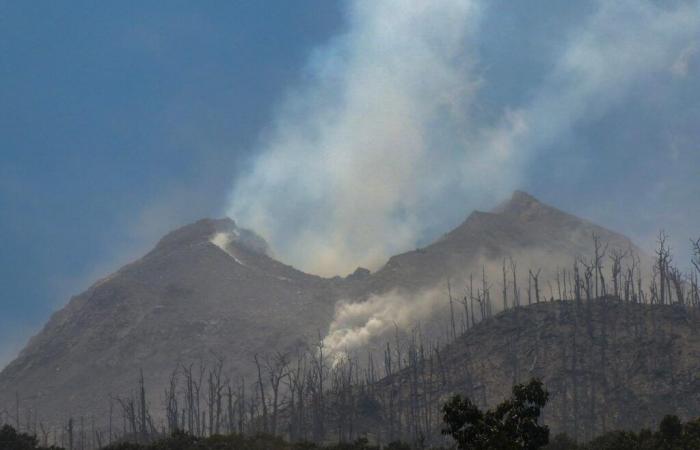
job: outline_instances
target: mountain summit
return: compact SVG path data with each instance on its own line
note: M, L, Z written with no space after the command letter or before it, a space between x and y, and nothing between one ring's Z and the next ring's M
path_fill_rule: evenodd
M72 298L64 308L53 315L38 335L33 338L19 356L0 373L0 405L8 405L15 392L19 392L22 404L40 407L44 419L63 420L73 411L94 411L97 417L101 415L110 395L125 394L133 388L135 377L141 369L149 380L160 387L152 392L161 392L170 371L180 363L225 356L230 371L249 376L249 364L254 354L267 352L271 348L288 351L326 327L332 315L338 289L326 280L300 272L267 256L265 243L252 232L239 228L229 219L216 220L204 219L169 233L146 255L93 285L83 293Z
M590 254L592 234L616 247L633 248L631 241L623 236L546 205L524 192L515 192L510 200L491 212L474 212L460 225L429 246L391 257L385 266L373 273L361 268L349 277L328 279L308 274L273 259L265 241L253 232L239 227L230 219L204 219L166 234L148 254L88 288L51 317L39 334L32 338L22 353L0 373L0 407L14 405L16 392L23 407L41 411L43 421L59 423L77 411L93 413L102 418L110 396L131 392L140 369L148 380L153 404L160 404L159 393L163 391L174 367L200 360L225 358L225 370L233 376L254 376L253 355L290 351L328 331L338 300L361 302L370 296L391 291L411 293L443 285L448 277L457 285L466 281L468 275L502 263L504 257L513 258L524 268L537 266L546 272L571 263L576 256Z
M510 199L489 212L473 211L463 223L428 246L392 257L386 265L374 274L371 281L371 292L385 291L397 287L412 290L445 282L448 277L458 282L465 282L470 273L480 274L484 265L494 270L502 264L504 258L511 258L524 268L538 268L553 275L558 268L570 265L576 257L589 257L593 249L593 236L615 248L642 253L627 237L543 203L525 192L515 191Z

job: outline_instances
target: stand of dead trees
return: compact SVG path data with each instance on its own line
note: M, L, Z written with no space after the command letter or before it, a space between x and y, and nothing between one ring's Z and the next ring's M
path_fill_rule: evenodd
M141 372L131 395L109 398L108 428L96 429L94 417L69 417L62 427L44 427L36 410L22 408L19 394L14 411L0 410L0 422L37 436L40 442L80 450L97 448L122 439L142 443L180 430L198 437L236 433L243 435L269 434L284 437L292 441L351 442L363 437L380 445L399 440L407 441L414 447L444 444L440 408L446 397L459 391L484 409L497 400L484 362L463 351L458 362L448 350L455 340L468 347L469 332L477 326L486 327L498 311L510 311L515 331L506 342L508 382L514 384L533 374L546 377L541 360L556 361L562 376L548 384L553 397L543 416L560 421L563 431L577 439L590 439L608 430L629 426L629 420L616 414L611 406L631 403L630 393L621 388L636 369L652 374L663 361L650 359L640 368L626 365L615 358L609 342L624 335L637 339L668 339L655 320L654 308L671 307L680 314L697 314L700 303L700 239L691 241L693 255L689 272L682 272L674 262L666 233L660 232L650 276L645 279L643 261L629 249L612 249L593 235L591 258L577 257L571 268L557 269L555 274L544 274L539 267L520 271L514 258L503 258L496 282L490 280L486 267L469 276L461 291L446 279L446 308L450 316L440 340L427 336L418 325L409 331L396 328L380 349L329 355L320 332L315 343L290 354L278 352L251 357L255 366L254 376L248 379L226 374L224 357L217 357L210 363L179 364L173 369L159 404L150 404L146 380ZM527 295L527 305L556 302L557 319L566 331L555 348L536 337L533 348L522 349L520 324L527 319L523 296ZM640 410L636 419L652 425L656 415Z

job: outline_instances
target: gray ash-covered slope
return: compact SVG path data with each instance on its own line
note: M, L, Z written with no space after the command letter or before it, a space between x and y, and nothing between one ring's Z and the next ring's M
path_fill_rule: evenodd
M462 283L470 272L479 277L483 263L493 270L502 264L502 259L512 257L520 270L524 270L527 284L527 269L542 269L543 281L554 274L557 268L571 267L576 257L590 257L593 250L593 235L598 236L602 244L608 245L610 249L629 250L643 257L642 252L625 236L542 203L527 193L516 191L509 200L490 212L475 211L458 227L426 247L398 255L389 259L388 263L373 275L365 288L370 292L381 292L398 287L411 291L444 283L447 276Z
M473 327L429 361L377 382L378 396L400 392L405 405L417 404L431 411L428 434L438 436L441 428L440 406L448 396L457 393L468 396L481 407L492 407L509 397L512 384L526 382L533 377L542 379L550 395L543 417L554 433L564 432L581 440L587 440L606 431L621 429L655 428L665 414L676 414L687 420L700 416L700 314L696 309L675 305L652 305L623 302L611 297L592 300L544 302L506 311ZM375 425L369 419L365 425L370 432Z
M290 350L305 340L329 329L337 299L360 301L370 294L396 289L409 292L432 288L449 276L464 275L486 260L499 262L502 257L513 256L521 268L538 265L547 269L570 264L575 256L590 254L592 232L621 249L633 246L627 238L543 204L524 193L516 192L511 199L494 212L473 212L462 225L425 248L392 257L385 266L373 274L360 270L348 277L328 279L306 274L269 257L264 241L251 232L238 228L232 220L203 220L166 235L150 253L90 287L53 316L40 333L32 339L18 357L0 373L0 409L12 406L17 392L25 409L34 407L47 422L56 422L73 415L102 414L109 394L123 395L134 389L139 370L143 369L155 409L175 364L224 357L230 376L251 375L253 354Z
M264 243L250 232L237 228L232 220L219 220L203 220L168 234L147 255L95 284L83 293L73 298L65 308L54 314L44 328L0 375L0 405L12 405L17 391L24 408L37 408L44 420L103 411L109 394L124 394L132 390L139 370L143 369L153 393L161 393L168 376L177 363L224 356L231 372L248 373L254 352L265 353L273 349L284 351L327 327L338 295L336 283L301 272L278 262L266 255Z

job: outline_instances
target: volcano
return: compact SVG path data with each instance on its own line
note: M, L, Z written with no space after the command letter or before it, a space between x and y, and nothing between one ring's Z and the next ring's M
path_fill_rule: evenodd
M627 237L547 205L524 192L515 192L511 199L489 212L472 212L463 223L428 246L391 257L384 266L373 273L361 268L348 277L323 278L303 272L274 259L265 241L253 231L239 227L232 219L204 219L166 234L149 253L92 285L53 315L45 326L0 374L0 409L13 410L17 399L23 411L33 411L44 424L64 423L69 417L84 416L105 417L109 398L133 391L141 370L147 382L150 403L157 408L174 367L200 361L222 360L229 377L255 377L253 359L256 354L290 353L321 338L328 332L338 300L361 302L370 296L390 291L411 293L443 284L448 277L463 284L469 272L481 271L485 265L498 265L506 258L516 259L521 267L535 267L550 274L579 257L591 255L593 235L612 247L638 251Z

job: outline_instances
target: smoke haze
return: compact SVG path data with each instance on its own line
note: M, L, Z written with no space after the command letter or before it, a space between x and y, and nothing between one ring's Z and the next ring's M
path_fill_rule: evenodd
M347 274L359 265L375 269L392 254L409 249L425 238L428 230L447 229L458 215L502 197L525 181L538 155L570 134L575 126L602 114L633 94L634 88L661 73L677 77L685 76L694 52L700 17L698 2L679 2L663 7L652 1L593 2L592 12L571 27L540 87L522 101L503 105L497 114L481 115L478 104L481 86L490 83L478 59L481 20L488 7L480 1L356 1L347 6L347 31L315 52L308 64L305 83L291 91L279 109L275 121L263 137L261 147L249 173L236 181L227 214L264 236L281 259L307 271L323 275Z
M265 236L286 261L312 272L327 275L349 273L357 264L375 269L389 254L411 246L419 236L433 201L458 182L460 169L466 159L483 155L466 152L463 124L468 122L469 101L477 83L470 75L470 44L480 12L473 1L449 0L440 2L352 1L348 11L349 28L346 33L316 52L310 64L309 84L290 94L265 142L261 156L256 160L251 173L238 182L232 196L230 215Z

